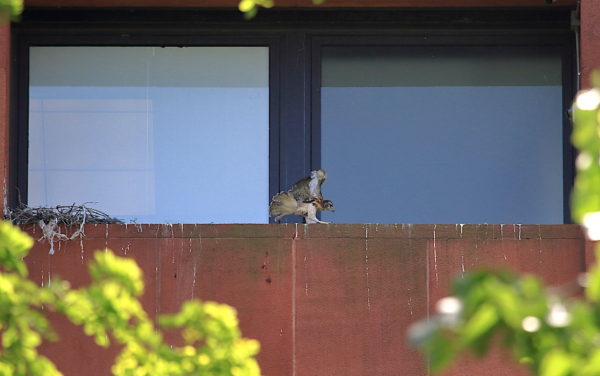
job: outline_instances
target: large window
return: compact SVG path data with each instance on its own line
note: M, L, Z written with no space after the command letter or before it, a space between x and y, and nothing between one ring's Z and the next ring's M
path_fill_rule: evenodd
M338 223L568 223L568 201L573 171L573 154L569 143L570 125L566 112L574 92L574 46L568 10L471 12L451 11L393 12L263 12L252 22L239 22L236 15L225 12L194 13L138 11L126 16L105 10L83 22L88 13L31 11L15 27L15 91L11 168L11 203L24 202L33 207L87 202L115 217L140 223L267 223L269 198L317 168L324 168L330 177L323 187L324 198L334 201L336 212L323 214L323 219Z
M324 218L346 222L397 223L399 219L411 223L441 222L446 223L563 223L562 80L560 50L504 46L441 47L375 46L322 47L321 132L321 165L333 173L327 189L339 209L335 214L326 213Z
M269 138L268 47L30 47L28 182L28 205L33 206L51 206L87 202L113 216L142 223L235 222L266 223L268 219L265 204L269 197Z

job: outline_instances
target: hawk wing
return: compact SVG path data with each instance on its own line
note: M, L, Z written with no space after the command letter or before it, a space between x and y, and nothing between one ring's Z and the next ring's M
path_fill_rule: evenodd
M310 176L304 178L295 183L289 191L294 197L298 201L303 201L311 199L317 199L322 200L321 187L324 181L327 179L327 175L325 171L321 169L310 172Z

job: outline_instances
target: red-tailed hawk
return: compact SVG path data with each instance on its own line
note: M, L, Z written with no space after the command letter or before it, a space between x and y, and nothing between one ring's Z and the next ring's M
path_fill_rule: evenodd
M304 178L295 183L290 190L278 194L273 197L269 207L269 215L275 217L274 221L279 221L283 216L293 214L303 216L307 224L318 223L328 223L319 220L316 215L318 211L334 211L333 202L329 200L323 200L321 190L321 186L328 176L324 170L319 169L311 172L310 176Z

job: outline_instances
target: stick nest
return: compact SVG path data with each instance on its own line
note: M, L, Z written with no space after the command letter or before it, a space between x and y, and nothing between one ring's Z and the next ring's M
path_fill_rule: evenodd
M54 223L58 225L67 225L65 226L88 224L124 224L121 220L110 216L102 211L88 207L85 205L73 205L67 206L45 207L37 207L33 208L22 205L15 208L8 209L4 217L9 220L14 224L21 225L47 223Z

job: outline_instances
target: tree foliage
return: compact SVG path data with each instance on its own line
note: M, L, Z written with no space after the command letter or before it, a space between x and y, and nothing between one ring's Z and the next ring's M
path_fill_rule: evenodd
M483 356L492 344L500 339L507 348L512 349L518 362L527 365L533 374L541 376L585 376L600 375L600 266L596 264L576 281L571 284L550 289L545 288L539 279L531 275L519 276L503 271L481 271L469 274L455 282L452 288L452 296L440 300L437 305L437 315L412 326L409 332L410 339L425 352L433 370L440 371L453 361L458 354L468 350ZM590 239L600 241L600 76L594 76L595 88L579 93L573 106L573 124L572 142L579 152L576 165L577 173L572 198L572 217L585 228ZM600 246L596 251L596 260L600 260Z
M139 298L144 288L141 271L133 260L115 256L111 251L96 252L94 261L89 268L92 281L89 286L73 290L66 281L55 279L45 287L38 286L27 278L27 269L23 259L33 244L32 239L10 223L4 221L0 226L0 375L54 376L61 374L49 359L39 354L37 350L43 340L58 340L42 310L51 310L63 314L72 322L82 327L85 333L93 338L99 346L106 347L113 343L120 344L122 349L112 368L113 375L151 376L166 375L258 376L260 372L255 356L259 350L258 341L241 338L236 313L232 307L212 302L187 301L178 314L159 316L158 321L162 329L180 329L183 346L173 346L164 342L162 332L155 326L142 307Z
M238 7L240 11L244 13L245 17L248 19L253 18L257 13L259 8L272 8L275 4L274 0L240 0ZM313 4L321 4L326 0L312 0Z
M14 20L18 19L19 15L23 12L23 0L0 0L0 23L10 19Z

